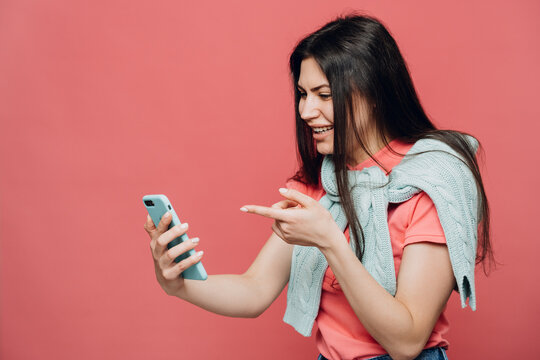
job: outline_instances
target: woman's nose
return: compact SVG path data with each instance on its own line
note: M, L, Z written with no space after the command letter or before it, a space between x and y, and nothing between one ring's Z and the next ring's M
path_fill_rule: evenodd
M303 103L299 107L300 112L299 110L300 115L303 120L307 120L312 119L318 117L320 113L316 100L314 97L307 96L303 101Z

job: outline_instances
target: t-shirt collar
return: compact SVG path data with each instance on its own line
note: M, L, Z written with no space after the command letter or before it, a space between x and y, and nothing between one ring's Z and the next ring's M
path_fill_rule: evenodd
M389 142L388 146L384 147L374 154L373 158L377 159L385 168L380 167L375 160L369 157L365 160L353 167L346 165L351 170L357 170L359 171L365 168L373 166L378 166L388 175L391 171L393 167L400 163L403 158L404 157L393 153L390 149L391 148L395 151L402 154L406 154L409 150L414 144L410 144L402 141L399 139L395 139Z

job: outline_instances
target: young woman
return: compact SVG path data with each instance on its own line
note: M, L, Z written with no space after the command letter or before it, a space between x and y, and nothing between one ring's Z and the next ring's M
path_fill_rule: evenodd
M437 130L422 109L404 61L394 40L381 23L372 17L349 15L332 21L299 42L289 59L295 95L296 123L300 170L280 192L285 199L270 207L247 205L240 210L275 219L272 234L248 270L241 275L212 275L205 281L188 281L179 276L184 270L201 259L202 251L177 264L172 260L199 244L196 238L167 250L166 244L187 231L187 227L167 228L171 218L165 215L156 229L149 217L144 227L148 233L158 281L167 294L178 297L214 313L236 317L256 317L268 308L289 281L288 305L284 320L304 335L310 335L313 324L317 323L316 339L321 359L446 359L447 340L443 337L449 326L443 311L452 290L458 290L464 307L468 297L470 306L475 309L474 265L491 259L488 207L475 155L478 144L474 138L458 132Z

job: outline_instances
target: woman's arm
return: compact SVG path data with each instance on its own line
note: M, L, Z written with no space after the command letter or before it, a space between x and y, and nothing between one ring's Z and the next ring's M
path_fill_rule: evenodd
M454 287L455 281L446 245L427 243L415 243L405 247L397 280L397 290L395 298L383 288L367 271L350 248L342 233L343 237L328 248L321 249L334 273L350 305L365 328L389 354L394 359L413 359L422 351Z
M212 312L233 317L255 317L261 314L275 299L281 292L288 281L289 277L292 252L292 246L283 242L276 235L272 234L250 267L244 274L236 275L210 275L206 281L186 280L179 276L182 271L200 260L202 255L200 252L177 263L173 262L176 257L198 245L197 237L167 250L166 245L175 238L187 232L187 227L183 228L179 226L166 230L171 220L170 216L164 216L156 228L149 217L145 225L145 229L151 238L150 247L153 255L156 277L161 286L168 295L176 296Z
M341 229L337 226L330 213L315 200L295 190L279 189L289 204L288 208L278 209L252 205L245 206L248 212L272 218L276 220L273 226L274 232L287 243L308 246L317 246L325 256L353 310L366 329L393 359L411 359L421 352L431 333L436 322L450 295L455 283L448 251L446 245L423 243L416 243L405 246L397 280L397 291L395 297L386 291L366 270L349 245Z
M283 290L289 279L292 251L292 246L283 242L277 235L272 234L252 264L246 272L240 275L210 275L206 281L185 280L185 285L174 295L209 311L226 316L237 317L257 317L265 311Z

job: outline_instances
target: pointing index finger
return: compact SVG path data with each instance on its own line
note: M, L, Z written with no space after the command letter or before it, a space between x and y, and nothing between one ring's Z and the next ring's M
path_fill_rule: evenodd
M262 206L254 205L246 205L239 209L244 212L251 213L263 216L277 220L282 221L287 221L288 219L287 210L283 209L279 209Z

